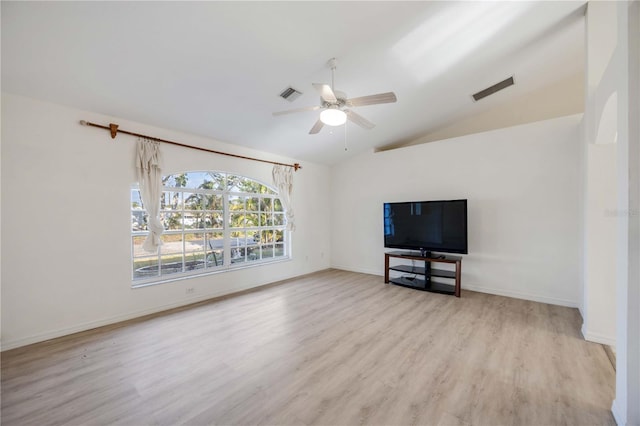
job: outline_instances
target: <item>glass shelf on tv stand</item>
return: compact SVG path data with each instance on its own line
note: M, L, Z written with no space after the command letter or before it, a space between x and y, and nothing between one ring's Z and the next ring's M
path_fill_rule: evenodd
M416 289L433 292L454 295L460 298L461 288L460 290L461 265L462 257L432 253L423 256L420 252L393 251L385 253L385 282ZM424 266L417 266L405 264L390 264L390 259L418 260L424 262ZM435 269L430 266L435 263L454 264L454 270ZM404 275L394 277L390 276L390 271L400 272ZM433 278L443 278L445 282L433 280Z

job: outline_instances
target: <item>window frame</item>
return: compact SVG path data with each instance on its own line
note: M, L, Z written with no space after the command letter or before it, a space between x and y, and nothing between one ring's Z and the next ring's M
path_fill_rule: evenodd
M179 209L167 208L166 200L161 206L160 213L165 229L162 235L163 240L174 235L180 235L181 249L179 253L180 260L173 262L163 263L163 258L167 257L161 246L156 254L150 253L136 255L136 241L142 242L148 233L148 229L134 230L133 222L140 223L136 220L147 215L138 194L135 198L134 193L140 189L137 182L130 186L130 209L132 222L130 236L131 251L130 262L131 271L130 275L133 288L146 286L254 267L291 260L291 238L287 226L285 210L277 190L273 187L253 178L230 172L192 170L164 175L162 180L171 182L170 177L193 174L206 174L210 176L224 176L223 188L210 189L163 185L162 197L179 195ZM220 212L215 201L210 205L211 209L194 210L187 208L187 199L193 194L202 194L204 199L208 196L216 197L220 196L222 201L222 227L216 229L213 215ZM244 219L241 226L232 226L231 220L233 211L230 207L230 201L236 197L242 198L242 208L234 210ZM200 215L203 222L211 215L210 227L202 227L186 228L186 218L194 213ZM157 274L145 277L135 274L141 267L136 268L136 264L145 261L155 262ZM188 235L201 235L202 251L188 251L187 246ZM266 188L267 193L240 191L237 184L243 181ZM167 215L173 212L180 217L180 229L171 229L166 225ZM162 264L181 263L179 272L162 273ZM218 250L218 245L209 245L209 241L214 241L213 234L222 234L222 247ZM257 215L258 224L247 225L246 220L248 215ZM215 255L210 259L211 253L222 252L222 264L217 265L218 261ZM254 198L258 205L250 210L247 201ZM231 236L235 234L244 236L234 244ZM269 211L262 209L263 205L270 205ZM251 258L257 249L258 259ZM187 266L187 262L194 262L190 270ZM134 201L140 204L140 208L134 208ZM278 248L283 253L279 256L276 255ZM192 255L194 260L187 260L188 255ZM253 235L252 239L253 243L249 242L249 235ZM270 250L271 256L263 257ZM276 241L276 236L280 237L282 241ZM263 218L267 218L266 223L262 223ZM259 240L254 239L257 232ZM203 208L206 203L201 202Z

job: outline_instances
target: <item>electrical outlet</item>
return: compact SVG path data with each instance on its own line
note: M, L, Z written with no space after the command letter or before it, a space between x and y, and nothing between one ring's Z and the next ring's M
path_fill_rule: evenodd
M195 289L192 287L188 288L187 287L186 292L187 294L191 294L195 293Z

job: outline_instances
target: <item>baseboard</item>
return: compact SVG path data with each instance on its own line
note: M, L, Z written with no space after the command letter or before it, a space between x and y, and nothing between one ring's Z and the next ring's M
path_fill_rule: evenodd
M182 300L178 302L159 306L152 308L106 318L99 320L86 322L75 326L45 332L18 339L5 341L2 342L2 351L9 350L28 345L85 331L141 317L200 302L223 295L204 295Z
M202 302L234 295L249 291L255 291L267 287L279 284L295 278L300 278L320 271L315 271L308 274L278 279L273 282L225 292L201 295L181 300L176 302L138 311L87 322L73 326L49 331L17 339L2 341L0 345L2 351L9 350L73 334L138 318Z
M332 264L331 268L333 269L337 269L352 272L362 273L367 274L379 276L383 277L383 273L380 272L382 271L364 268L354 268L349 266Z
M183 299L177 302L139 311L132 312L103 319L84 323L71 327L49 331L17 339L2 341L0 345L2 351L8 350L80 332L129 320L204 301L248 290L255 289L297 277L286 277L274 282L223 293L202 295L187 299ZM575 308L579 306L577 302L531 294L471 285L463 285L462 289L503 296ZM363 268L355 268L343 265L332 265L332 268L337 269L373 275L382 276L379 270ZM590 335L593 339L584 337L588 340L606 344L614 344L604 336ZM596 340L603 337L604 341Z
M575 301L544 296L528 293L507 290L490 288L473 285L466 285L462 284L462 290L467 290L515 298L550 304L575 308L579 308L579 303Z
M590 332L586 329L586 325L583 323L581 330L581 332L585 340L592 342L611 346L615 347L615 337L608 336L598 333Z
M580 308L579 302L562 299L543 296L527 293L518 292L506 290L489 288L481 286L462 284L462 290L467 290L490 294L515 298L556 305L564 306L574 308ZM332 268L354 272L383 276L383 274L378 270L374 270L363 268L355 268L348 266L332 264Z
M617 399L614 399L611 409L614 419L617 425L621 426L625 426L626 420L624 417L620 407L619 407L617 403Z

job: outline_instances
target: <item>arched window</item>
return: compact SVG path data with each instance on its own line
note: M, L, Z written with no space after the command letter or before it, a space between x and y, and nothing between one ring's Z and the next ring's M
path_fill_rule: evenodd
M147 219L137 184L132 186L131 195L132 278L135 286L190 275L199 275L217 271L239 268L289 258L285 213L277 192L269 186L246 177L221 172L203 171L190 171L163 177L163 194L161 199L160 214L165 230L162 236L162 244L156 253L148 253L141 247L147 235Z

